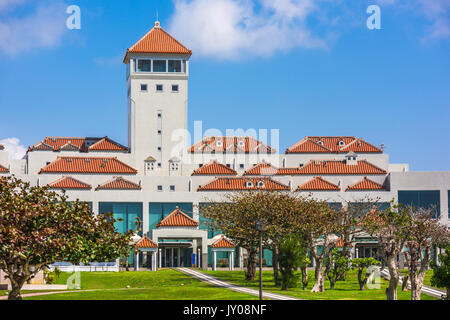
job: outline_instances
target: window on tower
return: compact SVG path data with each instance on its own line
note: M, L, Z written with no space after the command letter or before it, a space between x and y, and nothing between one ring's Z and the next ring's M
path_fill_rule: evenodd
M178 92L179 90L179 86L177 85L172 85L172 92Z
M151 60L140 60L142 59L138 60L138 66L137 71L140 72L151 72Z
M168 60L168 72L180 72L182 71L181 66L181 60Z
M166 60L153 60L153 72L166 72Z
M163 85L162 84L158 84L157 86L156 84L156 91L158 92L162 92L163 90Z
M141 91L147 91L147 88L148 90L147 84L141 84Z

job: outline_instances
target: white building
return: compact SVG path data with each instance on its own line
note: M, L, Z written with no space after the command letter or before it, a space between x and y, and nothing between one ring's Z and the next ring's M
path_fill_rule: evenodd
M313 193L315 197L337 205L369 197L378 198L387 205L392 199L419 206L436 206L441 222L449 226L450 172L409 172L407 164L389 164L389 157L382 149L360 138L350 137L306 137L282 153L254 137L207 137L191 146L186 145L188 98L189 60L192 52L172 37L156 22L154 27L126 52L124 60L127 71L126 81L128 96L128 148L106 137L47 137L29 148L24 159L12 161L0 145L0 175L13 174L36 185L49 185L56 189L65 189L71 200L79 199L90 203L95 214L111 212L125 220L117 226L120 231L135 228L135 217L142 219L142 247L146 254L138 261L147 266L190 266L194 264L207 268L208 264L215 266L212 257L219 256L219 265L229 262L237 266L242 265L243 258L242 251L221 235L208 231L201 217L201 206L208 201L221 201L227 192L258 189ZM362 240L356 245L360 256L376 255L376 243ZM265 250L266 264L271 265L270 252Z

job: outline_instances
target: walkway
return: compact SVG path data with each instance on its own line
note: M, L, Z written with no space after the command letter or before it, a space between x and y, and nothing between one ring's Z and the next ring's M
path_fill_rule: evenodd
M421 293L440 299L443 295L446 296L446 292L435 288L426 286L424 285L422 288ZM390 275L388 270L386 268L382 269L380 273L382 277L388 280L390 279ZM402 285L403 281L401 276L398 284ZM408 279L408 283L407 288L410 289L411 287L410 282Z
M177 270L185 274L193 277L201 281L203 281L215 286L229 289L237 292L244 293L256 296L259 296L259 291L257 290L247 288L233 284L225 282L214 277L198 271L192 269L186 268L174 268ZM267 299L276 300L302 300L297 298L296 298L278 294L266 292L263 292L263 298Z

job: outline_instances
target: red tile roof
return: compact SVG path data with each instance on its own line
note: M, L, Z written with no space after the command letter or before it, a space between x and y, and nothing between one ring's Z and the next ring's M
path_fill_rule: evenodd
M162 220L156 225L157 228L162 227L196 227L199 225L197 221L187 215L183 212L177 207L177 208L166 217Z
M192 174L193 176L196 175L237 175L237 172L223 164L221 164L214 160L214 161L211 162L195 170Z
M219 239L217 239L214 243L209 246L212 248L235 248L235 244L229 239L226 237L222 235Z
M286 150L286 154L293 153L347 153L350 151L357 153L381 153L384 151L360 138L349 136L345 136L341 137L337 136L308 136Z
M372 164L365 160L357 161L357 164L347 164L345 160L313 160L299 168L287 169L286 173L291 170L290 174L309 175L313 174L322 175L356 175L367 174L371 175L386 174L386 171ZM284 171L279 173L277 174L284 174Z
M136 247L139 248L157 248L158 246L158 244L147 236L145 235L136 243Z
M282 190L289 191L291 188L283 184L270 178L264 177L250 177L233 177L227 178L223 177L219 177L204 185L199 187L197 191L232 191L255 190L262 190L271 191ZM247 182L251 182L254 186L247 186ZM263 186L258 186L259 181L263 183Z
M339 191L340 187L320 177L314 177L314 178L303 184L298 187L296 191Z
M91 185L88 184L69 176L65 177L63 177L49 184L50 189L83 189L88 190L92 188Z
M111 180L97 187L96 190L141 190L141 186L140 185L128 180L123 178L124 177L116 177Z
M100 138L84 137L46 137L46 138L34 145L28 148L28 152L33 151L77 151L81 152L98 151L105 151L109 152L113 151L118 152L127 152L129 148L123 146L107 137Z
M46 173L88 173L111 174L137 174L137 170L119 160L115 157L58 157L57 159L40 170L39 174Z
M276 151L269 146L259 141L252 137L222 136L210 136L204 138L200 141L191 146L188 150L191 153L260 153L264 154L269 153L275 153Z
M383 186L375 181L371 180L366 177L365 176L362 180L355 183L347 187L346 191L351 191L355 190L359 191L370 190L384 190Z
M339 238L334 241L337 243L337 247L341 248L344 247L344 242L342 238ZM352 243L351 245L350 243L349 247L353 247Z
M0 173L9 173L9 169L1 165L0 166Z
M145 53L184 54L191 55L192 51L190 50L174 38L168 33L160 26L159 22L155 22L155 26L136 43L131 47L127 51L123 61L124 63L128 63L129 55L131 53Z
M251 168L245 171L243 175L245 176L248 175L259 175L257 176L263 175L261 176L268 175L276 175L278 171L278 169L268 163L263 162L257 164Z

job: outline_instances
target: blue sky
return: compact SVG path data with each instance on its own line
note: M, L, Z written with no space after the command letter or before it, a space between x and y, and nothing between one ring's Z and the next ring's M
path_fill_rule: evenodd
M192 130L194 120L203 120L203 129L279 129L281 152L307 135L350 135L364 138L375 145L384 144L392 163L410 163L411 170L450 170L450 4L450 0L374 0L370 1L290 0L178 0L126 1L86 0L62 1L0 0L0 107L1 111L0 142L12 137L19 140L8 140L11 149L34 144L46 136L108 136L126 145L127 140L125 70L122 60L125 51L153 26L157 11L162 26L192 50L189 96L189 125ZM65 25L68 15L64 10L73 3L81 8L81 30L68 30ZM366 10L372 3L381 7L381 30L369 30L365 24L369 15Z

